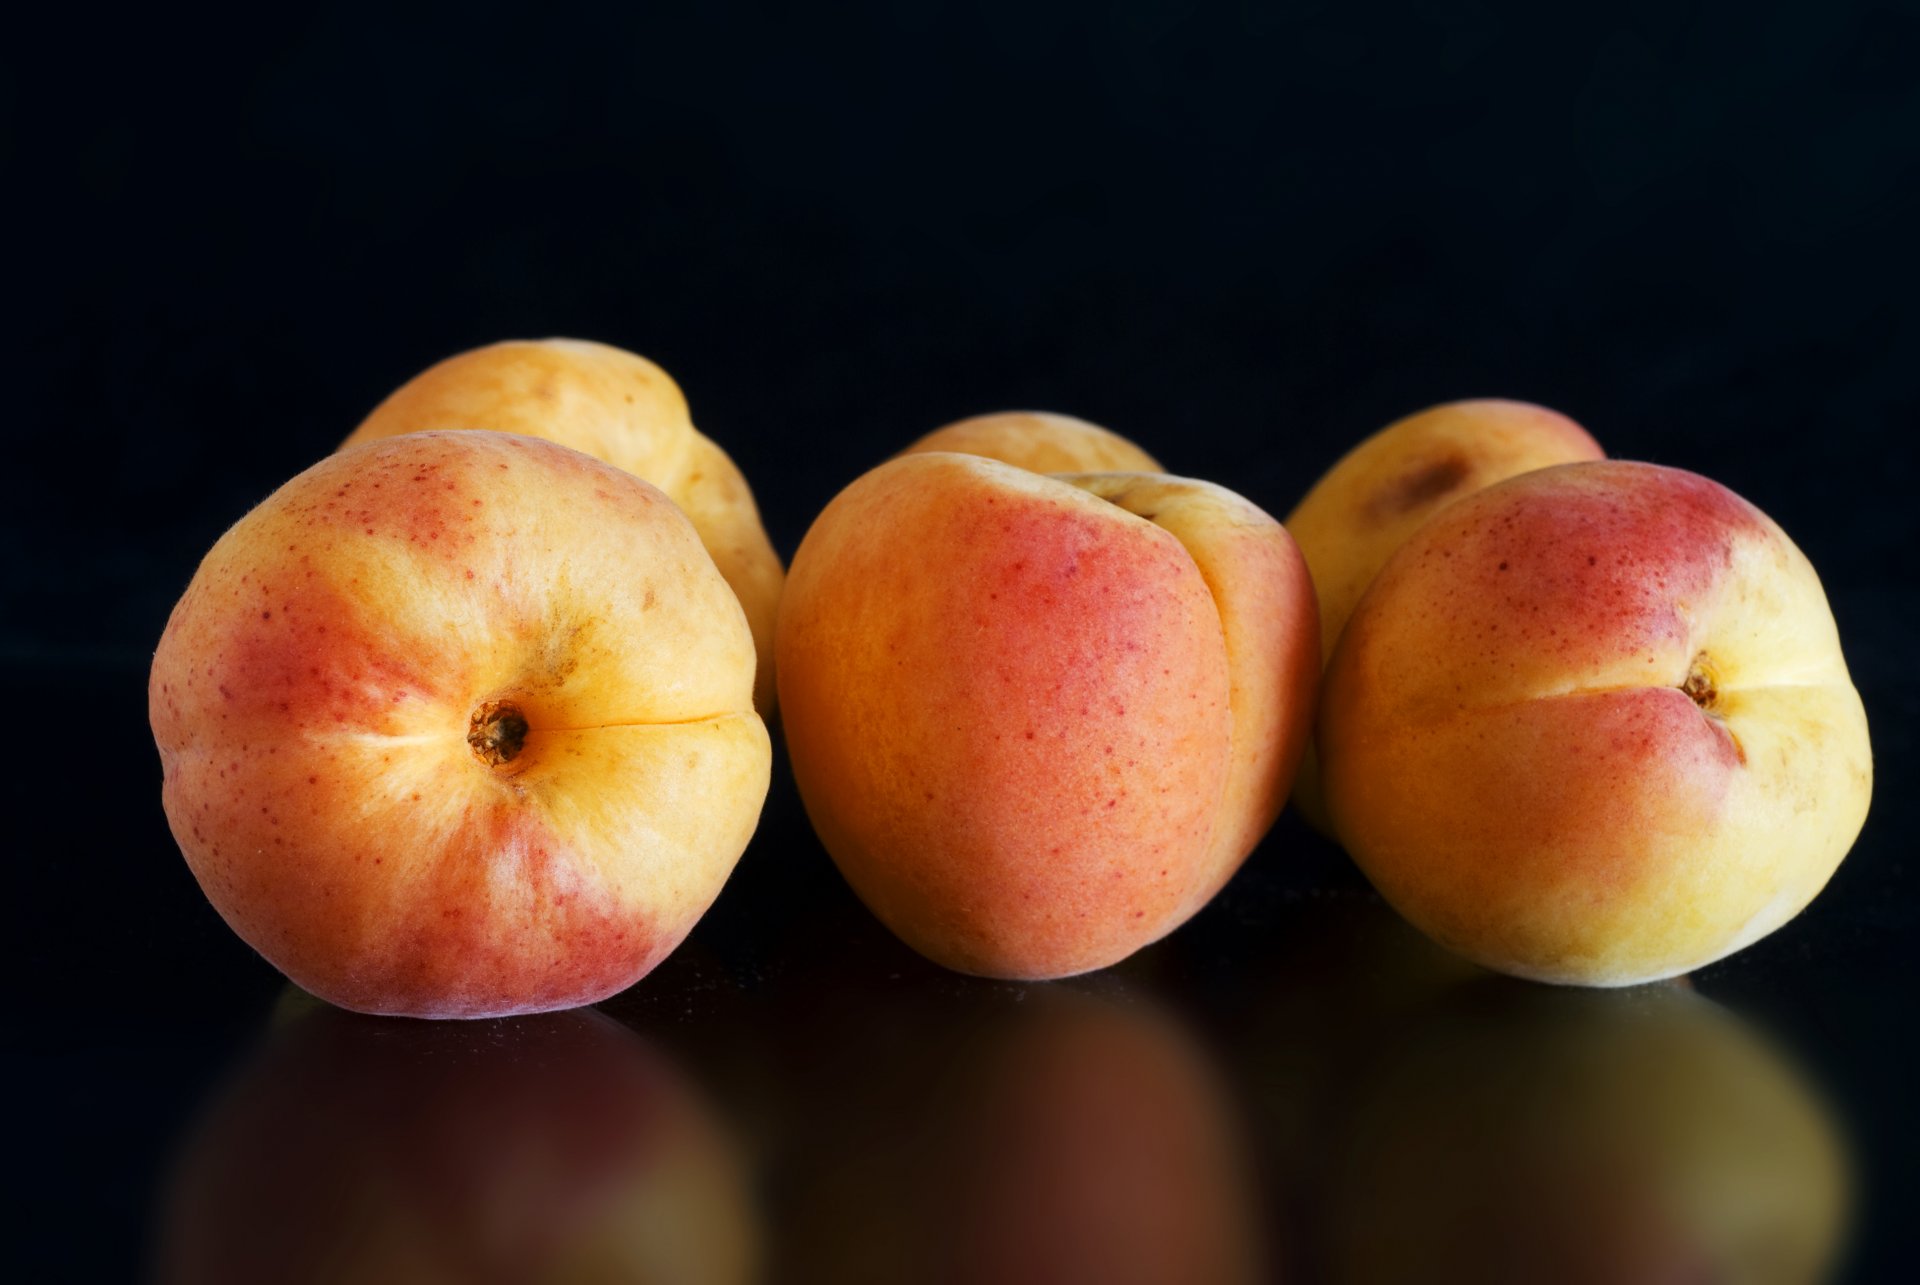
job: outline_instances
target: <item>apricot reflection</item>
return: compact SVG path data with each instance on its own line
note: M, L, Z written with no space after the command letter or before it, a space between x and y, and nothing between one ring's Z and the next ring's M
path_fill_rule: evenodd
M372 1018L296 1003L281 1006L263 1047L201 1120L162 1194L156 1276L165 1283L351 1282L356 1285L392 1282L744 1282L756 1277L759 1238L738 1157L674 1065L632 1032L592 1010L475 1023L430 1023Z
M1323 1169L1311 1196L1325 1277L1336 1282L1555 1282L1567 1285L1819 1281L1831 1270L1840 1247L1849 1198L1845 1152L1833 1119L1796 1068L1734 1014L1680 987L1662 986L1623 992L1572 992L1489 978L1463 986L1375 1050L1371 1064L1329 1110Z
M1595 994L1504 981L1444 954L1364 895L1283 906L1219 950L1163 944L1103 978L1031 987L974 982L915 960L862 916L847 941L784 973L734 971L692 950L609 1009L662 1034L743 1133L737 1151L676 1063L597 1011L493 1023L394 1023L283 1003L265 1048L202 1121L162 1204L161 1281L740 1281L1022 1285L1026 1282L1548 1282L1565 1285L1818 1281L1838 1259L1850 1201L1845 1149L1828 1111L1794 1064L1734 1014L1677 986ZM1229 1090L1209 1048L1236 1074Z
M776 1231L789 1279L805 1282L922 1282L928 1285L1083 1281L1196 1285L1261 1280L1260 1235L1239 1128L1209 1060L1168 1015L1136 999L1107 998L1059 986L1004 987L949 983L936 993L903 993L895 1000L855 996L823 1013L812 1033L824 1053L804 1061L806 1111L791 1138Z

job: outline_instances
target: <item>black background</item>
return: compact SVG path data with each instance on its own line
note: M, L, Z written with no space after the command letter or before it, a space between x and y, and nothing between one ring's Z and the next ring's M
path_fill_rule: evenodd
M1920 331L1920 16L1907 4L1511 6L913 6L828 17L811 7L723 3L583 12L478 4L430 18L300 7L289 14L16 20L6 43L0 126L9 214L9 500L0 510L0 659L9 695L10 1029L33 1159L15 1165L32 1279L111 1279L132 1269L166 1150L279 984L204 904L166 834L144 714L145 670L169 609L212 539L281 482L331 449L387 391L438 357L497 338L566 334L622 344L662 363L749 478L783 556L837 488L917 435L962 415L1017 406L1062 410L1113 426L1181 472L1222 482L1282 516L1340 452L1387 421L1436 401L1491 394L1543 401L1580 419L1611 453L1704 471L1768 510L1821 570L1874 731L1878 793L1863 839L1822 899L1788 929L1698 979L1702 990L1779 1030L1840 1103L1862 1157L1865 1197L1852 1271L1874 1280L1911 1261L1912 1011L1913 656ZM856 922L779 765L763 831L697 942L721 958L770 956L782 905ZM1314 888L1360 895L1358 875L1289 816L1225 897L1182 934L1199 953Z

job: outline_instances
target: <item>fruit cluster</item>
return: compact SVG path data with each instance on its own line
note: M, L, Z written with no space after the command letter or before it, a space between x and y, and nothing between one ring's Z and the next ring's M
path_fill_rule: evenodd
M1001 978L1054 978L1110 965L1173 930L1214 897L1265 834L1290 794L1407 919L1451 950L1504 973L1568 984L1621 985L1685 973L1785 924L1823 887L1863 825L1872 781L1866 722L1815 572L1776 524L1719 484L1672 468L1605 460L1592 437L1563 415L1512 401L1454 402L1392 424L1339 460L1283 524L1224 487L1170 475L1130 441L1065 415L999 414L948 425L851 483L815 520L785 574L733 461L695 428L675 382L645 359L604 345L558 340L494 345L441 362L392 394L335 454L285 484L217 542L171 616L154 661L149 697L170 826L204 892L236 932L303 988L353 1010L440 1017L516 1014L590 1003L635 983L672 950L714 900L754 831L769 782L775 704L809 818L855 892L906 943L952 969Z

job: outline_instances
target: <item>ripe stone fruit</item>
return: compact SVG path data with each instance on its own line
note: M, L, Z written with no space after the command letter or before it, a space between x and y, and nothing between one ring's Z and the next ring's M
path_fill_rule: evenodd
M1182 924L1221 888L1275 818L1306 737L1318 666L1317 624L1305 566L1281 526L1245 499L1212 484L1147 473L1042 476L974 455L929 453L904 455L857 479L818 516L796 555L776 634L781 697L791 762L812 822L853 889L898 936L933 960L963 972L1007 978L1061 977L1113 963Z
M1493 969L1545 981L1614 987L1694 970L1763 937L1796 915L1824 885L1862 828L1872 784L1867 726L1820 583L1806 558L1771 519L1721 485L1680 470L1636 463L1594 461L1529 472L1455 503L1426 524L1389 560L1351 617L1324 681L1319 736L1327 800L1338 835L1388 902L1441 943Z
M933 431L909 446L903 454L943 451L983 456L1038 473L1081 472L1163 472L1158 462L1128 439L1083 419L1049 412L999 412L967 418Z
M342 1007L380 1014L469 1018L585 1005L631 985L671 951L716 896L755 827L771 769L768 735L751 702L755 655L742 611L682 513L652 485L579 453L531 438L482 431L411 435L344 450L289 481L215 543L171 616L151 669L150 716L165 771L163 802L174 834L204 892L238 934L300 986Z
M1323 662L1330 657L1349 616L1382 565L1430 517L1458 499L1512 476L1550 465L1603 458L1603 451L1587 432L1566 416L1537 405L1505 399L1473 399L1438 405L1404 418L1373 434L1341 458L1316 484L1284 522L1310 567L1320 612ZM1302 815L1321 832L1329 832L1316 752L1310 743L1295 783L1293 798Z
M744 607L760 660L755 706L765 715L771 713L774 688L771 666L773 625L784 574L744 477L723 450L694 428L683 392L665 371L641 356L609 345L572 339L500 342L450 357L419 374L388 396L347 439L347 445L424 430L487 429L543 438L579 450L642 478L666 493L687 515L716 566Z

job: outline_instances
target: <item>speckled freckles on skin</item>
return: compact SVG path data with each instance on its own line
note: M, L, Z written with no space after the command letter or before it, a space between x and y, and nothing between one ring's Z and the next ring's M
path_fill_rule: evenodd
M1001 976L1057 976L1107 964L1165 932L1194 910L1245 854L1215 858L1224 813L1222 804L1236 778L1232 671L1220 612L1193 557L1173 534L1073 486L965 455L907 455L855 482L818 518L796 558L778 632L788 744L809 814L851 885L887 924L925 954L959 969ZM1286 753L1263 728L1250 747L1278 763ZM1302 574L1295 608L1309 611Z
M1380 573L1381 594L1395 597L1406 616L1450 645L1423 664L1401 666L1395 684L1417 710L1443 713L1469 701L1484 704L1539 694L1541 670L1552 670L1584 690L1647 684L1678 686L1702 648L1704 627L1727 588L1734 540L1763 535L1756 512L1722 489L1686 475L1656 490L1623 489L1616 479L1635 466L1604 464L1565 475L1553 505L1509 506L1464 501L1444 527L1444 538L1415 537Z
M1298 549L1269 515L1242 497L1210 483L1164 476L1126 473L1065 475L1060 478L1174 534L1193 561L1209 590L1226 642L1232 722L1228 776L1206 867L1212 873L1200 881L1179 918L1184 919L1216 895L1275 821L1305 750L1318 688L1320 645L1310 577Z
M1599 446L1577 423L1547 408L1499 398L1446 403L1402 419L1365 440L1334 465L1285 520L1311 570L1321 611L1323 654L1329 656L1352 609L1381 566L1427 519L1451 503L1506 478L1554 464L1602 458Z
M674 506L642 482L548 442L464 432L399 438L338 454L291 482L218 542L174 613L155 659L150 702L170 824L210 899L240 934L302 985L335 1002L373 1011L462 1016L565 1006L619 990L663 958L711 901L753 829L768 773L766 730L749 711L754 658L742 611ZM476 709L509 706L527 729L512 761L488 763L468 741Z
M1716 958L1788 919L1818 891L1851 844L1865 814L1871 771L1865 724L1817 578L1789 539L1751 505L1695 475L1633 463L1588 463L1543 470L1480 492L1432 520L1387 563L1352 617L1327 675L1319 734L1330 805L1343 840L1391 902L1439 939L1492 966L1546 979L1619 983L1680 972Z
M762 661L756 692L759 709L768 711L774 693L770 664L773 622L784 574L744 477L722 449L695 429L684 395L666 371L634 353L588 341L551 339L497 343L457 355L430 367L389 396L348 438L348 446L429 430L494 430L557 442L644 479L671 498L686 515L721 574L741 602Z

